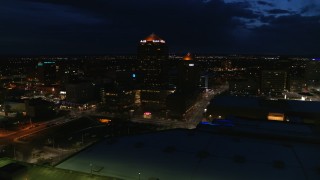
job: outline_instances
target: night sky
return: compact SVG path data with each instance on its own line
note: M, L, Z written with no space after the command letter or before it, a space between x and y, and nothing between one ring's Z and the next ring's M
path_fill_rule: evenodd
M153 32L165 39L168 44L171 53L184 53L189 51L196 53L242 53L265 54L314 55L320 55L320 0L314 0L192 0L0 0L0 54L5 55L9 54L18 55L91 54L126 53L135 53L138 42Z

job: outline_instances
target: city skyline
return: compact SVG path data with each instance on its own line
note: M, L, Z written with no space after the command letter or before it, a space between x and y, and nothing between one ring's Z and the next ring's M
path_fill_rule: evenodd
M140 40L153 32L166 40L169 46L170 53L185 53L189 52L204 53L272 54L319 56L319 47L315 45L320 41L320 2L310 0L306 1L295 0L281 1L272 1L210 0L198 1L194 0L182 1L141 1L135 2L126 0L118 1L92 1L88 3L84 1L36 0L14 0L5 2L0 8L1 12L0 21L3 25L1 29L0 55L49 55L82 54L136 53L136 46Z

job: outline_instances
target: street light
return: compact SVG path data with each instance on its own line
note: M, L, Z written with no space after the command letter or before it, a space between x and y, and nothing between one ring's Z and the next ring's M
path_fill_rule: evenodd
M139 180L140 180L140 177L141 173L139 171L138 176L139 174Z

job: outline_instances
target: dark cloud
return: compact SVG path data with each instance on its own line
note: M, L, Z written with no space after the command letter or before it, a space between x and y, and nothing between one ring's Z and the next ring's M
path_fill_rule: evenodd
M0 54L11 53L29 53L38 54L49 53L53 54L76 53L119 53L124 52L135 53L137 42L152 32L156 33L167 41L172 52L180 52L191 51L216 53L217 52L235 53L250 52L254 53L263 49L269 52L279 51L273 47L277 42L278 36L287 35L279 32L288 30L290 23L299 24L306 20L298 16L294 16L292 11L281 9L271 9L268 15L256 10L254 6L246 1L242 2L225 3L221 0L204 1L196 0L134 0L110 0L106 1L98 0L85 1L75 0L11 0L4 3L0 8L0 20L1 24L0 31ZM274 16L284 14L287 18L286 22L287 26L281 26L276 22L284 19ZM307 24L313 24L317 29L316 19L308 19ZM270 6L273 4L263 1L258 1L259 5ZM256 38L260 41L267 42L256 46ZM308 35L302 34L297 34L301 40ZM303 48L298 52L305 53L309 50ZM290 42L286 48L290 51ZM295 20L294 22L287 22L290 19ZM267 26L260 26L264 22ZM269 39L271 36L274 40Z
M303 14L319 14L320 10L320 6L313 3L310 4L305 6L301 8L301 9L300 13Z
M273 21L276 17L273 15L264 15L266 16L262 16L258 19L263 23L267 23L268 24Z
M304 17L300 15L288 15L279 17L269 16L267 19L268 24L257 28L253 30L251 38L255 39L252 44L252 45L256 46L259 51L263 52L291 54L318 54L320 48L317 44L320 40L320 24L319 22L320 16L316 16Z
M273 9L266 11L271 14L288 14L295 13L293 11L281 9Z
M266 1L257 1L258 4L261 5L267 6L274 7L274 4Z

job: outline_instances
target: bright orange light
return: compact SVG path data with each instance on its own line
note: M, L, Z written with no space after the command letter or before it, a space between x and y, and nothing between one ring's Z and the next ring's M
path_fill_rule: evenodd
M107 119L99 119L100 122L103 123L107 124L111 122L111 120Z
M284 114L280 113L269 113L267 118L269 119L267 120L278 121L284 121Z
M191 53L187 53L187 55L183 57L183 60L188 61L189 60L193 60Z

